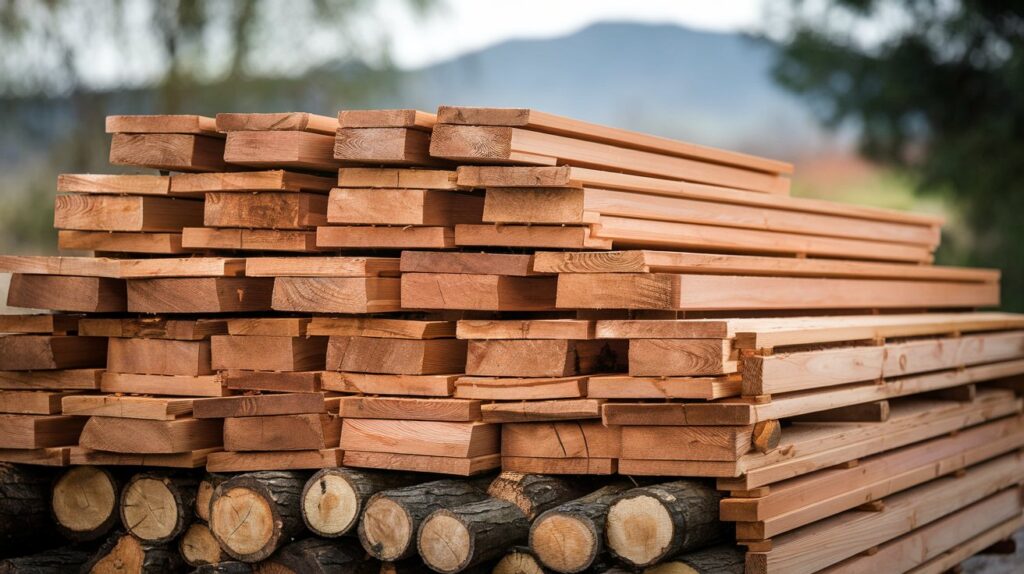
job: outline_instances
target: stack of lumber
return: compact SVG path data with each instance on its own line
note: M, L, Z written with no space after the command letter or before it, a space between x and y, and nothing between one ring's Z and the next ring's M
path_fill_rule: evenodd
M344 110L335 117L303 113L110 117L111 163L140 173L61 175L55 220L62 247L92 254L0 257L0 271L13 273L7 305L49 313L0 317L0 460L23 464L0 467L0 517L25 507L25 523L77 544L0 562L0 571L79 568L93 572L387 572L608 573L943 572L976 552L999 549L1024 522L1024 383L1024 315L979 310L999 305L999 271L933 265L941 218L789 196L790 164L525 110L441 106L436 115L414 110ZM0 541L22 542L19 531L0 525ZM18 503L3 488L17 485Z

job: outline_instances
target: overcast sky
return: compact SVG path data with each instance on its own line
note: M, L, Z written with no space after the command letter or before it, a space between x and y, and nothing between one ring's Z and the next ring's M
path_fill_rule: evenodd
M631 21L655 23L673 23L705 30L732 31L754 29L762 12L763 0L524 0L502 1L478 0L442 0L444 5L425 20L412 18L397 0L382 0L381 13L391 27L393 56L399 67L419 67L514 38L536 38L562 36L599 21Z

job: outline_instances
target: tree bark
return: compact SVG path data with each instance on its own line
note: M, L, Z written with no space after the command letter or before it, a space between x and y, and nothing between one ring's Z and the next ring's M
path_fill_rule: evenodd
M423 482L423 478L414 474L360 470L341 468L325 468L313 475L305 485L302 495L302 513L305 524L311 531L319 536L330 538L343 536L355 528L368 500L378 492Z
M132 536L116 530L104 543L100 548L83 567L81 573L102 574L113 572L120 574L163 574L181 571L184 565L177 550L167 546L145 544Z
M519 473L506 471L501 473L491 484L488 489L488 494L493 497L513 503L526 515L527 519L531 521L544 511L577 497L581 494L577 487L571 482L558 476Z
M211 473L207 473L199 482L195 498L195 513L196 517L205 522L209 522L210 510L210 504L212 500L213 493L217 486L218 486L230 477L221 474Z
M330 574L343 572L347 574L369 574L379 571L379 563L368 558L364 551L355 540L332 540L317 538L308 538L285 546L268 559L259 565L260 574Z
M183 533L192 520L194 513L198 482L197 478L184 473L146 472L137 474L127 482L121 496L120 512L122 523L128 532L144 542L151 544L167 544Z
M484 500L463 505L450 509L441 509L434 512L424 520L417 536L417 546L423 560L433 570L446 574L458 572L501 556L511 545L526 539L530 525L529 520L516 504L497 498L488 498Z
M236 561L226 561L217 564L203 565L196 568L191 574L252 574L252 566L247 563Z
M220 546L207 525L201 522L196 522L189 526L178 542L179 550L185 562L194 567L205 565L221 563L229 558Z
M53 533L53 522L50 515L49 501L51 478L50 474L39 468L4 463L0 463L0 555L21 554L38 550L59 543Z
M529 548L523 547L513 547L498 562L493 570L493 574L549 574L551 571L543 567L541 563L534 553Z
M544 566L560 573L577 573L587 570L605 550L605 524L610 504L633 485L628 482L618 482L599 489L583 497L563 504L541 514L532 524L529 537L530 548Z
M69 469L60 476L53 486L50 508L58 530L67 538L73 541L80 542L96 540L108 534L120 518L119 511L122 479L108 469L95 466L79 466Z
M416 552L415 538L421 523L428 515L438 509L454 507L488 498L478 482L461 480L438 480L417 485L378 492L369 499L358 527L359 540L367 552L382 561L397 561L411 556Z
M718 521L718 509L721 495L706 482L695 480L679 480L630 490L619 496L611 505L608 511L606 526L606 538L610 552L618 559L633 567L648 567L683 552L694 550L717 543L724 538L724 525Z
M81 567L90 557L91 553L85 550L72 547L64 547L15 558L10 558L0 561L0 574L61 574L78 571Z
M744 552L737 547L722 545L681 555L672 560L645 570L643 574L745 574L745 563Z
M222 548L233 558L246 562L255 562L267 558L276 550L303 530L301 514L301 494L308 475L298 471L262 471L238 475L222 483L215 489L211 505L210 528Z

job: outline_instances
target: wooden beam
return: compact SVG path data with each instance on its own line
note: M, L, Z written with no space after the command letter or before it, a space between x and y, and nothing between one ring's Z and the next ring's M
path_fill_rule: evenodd
M308 331L308 335L385 338L408 339L423 339L454 338L456 334L455 322L447 321L414 320L381 318L347 317L312 317Z
M297 393L283 393L236 396L210 399L196 402L193 408L193 417L201 418L258 417L276 415L305 414L318 414L337 411L341 397L328 397L324 392L299 392Z
M402 309L447 309L493 311L538 311L553 310L556 281L551 277L515 277L494 275L453 274L439 273L408 273L401 276Z
M193 469L205 467L210 457L219 453L220 448L199 449L182 453L144 454L116 453L99 451L76 446L70 448L69 464L77 465L130 466L173 468Z
M49 447L51 448L28 449L0 449L0 461L16 464L57 467L66 466L69 464L69 455L72 447Z
M875 401L867 403L836 408L798 416L790 419L795 422L884 422L890 415L890 405L888 401Z
M213 368L217 370L242 369L270 371L311 371L324 369L327 341L326 337L261 336L257 335L219 335L211 338Z
M559 459L528 457L516 457L502 456L501 461L501 468L506 471L533 474L541 474L598 475L611 475L616 474L618 467L617 460L608 458L563 458Z
M440 375L399 375L329 372L325 372L322 376L324 390L377 395L448 397L454 394L457 375L444 374Z
M108 343L107 368L109 372L116 373L193 376L210 375L214 373L211 363L211 343L207 341L183 341L163 339L111 338Z
M563 400L511 402L505 403L498 402L485 405L481 407L482 418L485 423L537 422L559 420L575 420L600 418L600 410L604 400L592 399L571 399Z
M220 420L185 418L167 421L106 417L90 417L82 430L78 445L95 450L135 454L183 453L203 449L218 447L222 444L222 425Z
M202 403L202 399L172 397L168 398L160 397L101 395L71 395L63 398L62 411L64 415L85 416L103 416L123 418L134 418L156 420L173 420L191 413L194 405Z
M100 390L107 393L120 393L204 397L218 397L230 394L225 388L224 380L218 375L186 376L158 375L105 372L102 376Z
M61 400L67 398L80 394L80 391L59 390L55 391L25 390L0 390L0 413L11 414L26 414L45 415L62 414Z
M455 226L455 241L457 245L471 247L517 247L545 249L612 249L612 243L610 239L595 237L592 228L587 226L571 226L483 225L464 224Z
M184 134L198 134L214 136L220 136L215 120L207 116L182 114L180 115L112 115L106 117L105 130L107 134L130 133L161 133Z
M58 249L65 250L90 251L113 253L181 254L187 253L191 250L182 246L182 233L137 233L58 230Z
M128 281L128 311L142 313L213 313L267 311L271 310L271 297L273 289L273 280L266 278L217 277L209 278L134 279Z
M79 442L79 436L86 422L84 418L59 415L44 416L22 415L0 415L0 449L38 449L74 445Z
M230 451L289 451L318 450L338 447L342 423L339 416L323 413L321 414L292 414L234 417L224 418L224 449Z
M7 300L7 306L66 311L91 312L124 312L126 308L126 294L125 281L107 278L24 274L14 273L11 278Z
M75 332L79 330L79 318L74 316L55 314L21 314L17 315L0 315L0 333L39 334L66 334Z
M124 259L119 262L118 268L120 277L126 279L147 278L154 277L159 278L182 277L214 277L241 276L245 274L245 259L210 257L195 257L193 258L174 258Z
M83 369L72 369L32 371L0 371L0 389L21 390L44 390L48 389L71 390L99 390L101 376L104 369L87 368Z
M199 172L225 171L227 167L225 163L225 144L222 138L197 135L152 133L146 134L130 134L116 133L112 138L109 160L112 165L143 167L168 171Z
M629 358L628 362L629 374L633 376L693 376L726 374L736 372L738 367L731 344L728 340L718 339L638 339L628 341Z
M281 372L271 372L247 370L230 370L222 374L224 382L228 389L247 391L298 392L315 392L321 390L321 373L313 371Z
M583 340L594 339L594 322L585 320L561 319L527 319L525 320L459 320L457 328L457 336L461 339L488 340L531 340L552 339Z
M599 421L554 421L549 422L511 423L503 425L502 440L502 455L506 457L532 457L553 459L566 458L598 459L605 458L616 459L622 454L621 426L605 426Z
M456 181L456 172L449 170L427 169L385 168L377 167L345 167L339 169L337 187L400 189L398 188L427 189L440 189L453 190L458 188Z
M273 310L316 313L372 313L398 311L401 307L399 278L387 277L278 277L273 280L273 297L271 306Z
M309 229L326 223L327 208L327 199L321 194L316 194L297 192L258 192L241 194L232 192L211 192L206 194L202 224L208 227L251 228L294 230ZM200 225L197 223L190 223L187 225Z
M362 226L323 226L317 228L316 241L317 246L322 249L332 248L345 249L450 249L455 247L454 232L451 227L425 226L382 227Z
M216 118L216 128L222 132L247 131L292 131L309 132L332 135L338 127L338 118L303 112L286 112L284 113L217 113Z
M310 231L279 230L265 229L219 229L200 227L184 228L180 240L182 245L189 249L213 249L292 252L317 252L315 232Z
M402 454L374 452L346 451L344 457L344 467L385 469L391 471L408 471L463 476L472 476L489 472L502 467L502 461L499 455L493 454L474 457L456 457Z
M481 402L477 400L429 398L389 397L372 397L352 396L340 398L340 416L347 419L352 418L465 422L479 421L481 417L480 410Z
M418 166L443 164L443 161L433 158L430 153L430 133L419 129L384 127L386 128L338 128L334 148L334 157L343 162L374 164Z
M341 466L344 452L340 449L339 448L305 451L259 452L218 452L209 454L206 466L208 472L245 472L275 470L292 470L328 468Z
M456 252L404 251L401 255L401 272L406 273L433 273L526 276L537 275L533 270L533 255L525 254L479 253Z
M227 328L226 334L238 336L266 336L289 337L304 337L307 333L307 328L312 319L301 317L257 317L255 318L242 318L230 319L226 320Z
M385 338L331 336L327 351L327 369L335 371L411 375L449 374L462 372L466 361L466 341L452 339L425 339L421 340Z
M187 341L195 341L207 339L212 335L225 334L228 328L226 321L217 319L175 319L163 317L145 317L141 318L83 318L80 323L79 335L86 336L130 338L145 338L168 339Z
M223 151L224 162L264 169L294 169L329 172L337 170L341 163L333 157L334 137L322 134L299 131L237 131L228 133Z
M497 454L500 449L500 426L476 422L406 421L371 419L345 419L343 425L341 447L346 451L380 452L462 458L469 458Z
M651 426L622 426L622 458L661 460L686 460L735 461L752 449L753 425L745 426L675 426L671 427Z
M149 196L125 196L78 194L61 194L56 197L55 206L54 227L59 229L136 232L175 232L186 226L201 225L204 202L189 199Z
M741 391L740 377L663 377L659 376L643 377L616 375L590 376L586 395L591 398L618 399L694 399L711 400L739 396Z
M525 378L460 376L456 382L455 396L461 398L487 400L527 400L550 399L569 399L588 397L587 377L576 376L562 377L533 377Z
M246 276L255 277L297 276L306 277L359 277L398 276L399 258L381 257L332 257L251 257L246 259Z
M333 224L447 226L462 223L481 223L484 199L480 194L464 193L445 190L354 188L336 188L331 191L327 211L327 221Z
M369 110L341 110L338 115L338 123L340 128L405 128L429 130L435 125L437 118L435 114L412 109L371 109Z
M558 279L557 308L596 309L605 308L679 310L808 309L934 308L947 307L981 307L997 305L999 301L998 284L972 284L940 282L736 276L647 274L561 274Z
M57 193L64 193L133 194L138 195L168 195L173 193L171 189L170 176L162 175L118 174L59 174L57 182Z
M104 367L107 342L104 338L74 336L52 335L0 335L0 370L13 371L24 371Z
M333 186L333 179L299 172L280 170L267 170L265 171L207 173L191 174L176 174L170 177L169 189L171 194L194 194L212 192L246 192L259 191L327 193Z
M560 377L587 374L614 367L616 356L608 342L592 340L538 339L522 339L518 340L469 340L465 370L466 374L472 376L520 377Z

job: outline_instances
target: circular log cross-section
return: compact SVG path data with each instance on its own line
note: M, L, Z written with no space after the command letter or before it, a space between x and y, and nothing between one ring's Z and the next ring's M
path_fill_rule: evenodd
M160 574L180 571L182 564L181 557L173 548L161 545L146 545L133 536L118 532L111 536L87 564L82 568L82 572L92 574Z
M57 480L52 490L51 509L59 529L66 537L74 541L89 541L97 539L108 533L118 519L119 494L117 481L109 471L100 467L92 466L78 466L70 469Z
M177 538L185 529L192 519L196 484L194 480L187 478L175 478L153 473L142 473L134 476L125 487L121 497L120 509L122 521L128 532L145 542L152 544L162 544Z
M449 509L437 510L423 521L417 536L417 546L422 559L431 569L444 574L456 573L498 557L505 553L509 546L525 539L529 530L529 520L515 503L494 498L484 500Z
M223 552L219 544L207 525L199 522L191 524L179 540L179 550L184 560L190 565L194 567L203 565L220 563L228 558Z
M514 548L498 561L491 574L547 574L548 571L541 566L537 559L529 550L522 548Z
M379 491L406 486L417 481L414 475L398 473L387 473L338 468L326 468L314 474L305 485L302 495L302 515L307 527L318 536L332 538L345 535L355 528L369 498Z
M557 572L572 574L589 569L604 551L604 527L609 506L619 495L632 487L628 481L608 485L581 498L567 502L543 513L533 522L529 536L530 548L543 565Z
M300 509L301 491L306 481L303 473L284 471L262 471L235 476L218 486L215 490L210 511L210 529L225 552L234 558L246 562L255 562L265 559L286 541L300 532L303 526Z

